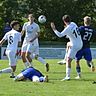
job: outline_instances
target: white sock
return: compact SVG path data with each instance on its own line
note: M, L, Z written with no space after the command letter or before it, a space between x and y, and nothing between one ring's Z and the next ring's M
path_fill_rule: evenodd
M38 57L37 60L44 64L46 64L45 60L41 57Z
M67 66L66 71L66 76L69 77L70 77L71 68L68 68Z
M4 69L3 70L2 68L1 73L11 73L12 72L12 68L10 67Z
M67 57L67 51L65 54L64 60L66 61Z
M33 66L32 62L29 62L29 67L32 67Z
M30 65L28 64L30 63L26 62L24 64L26 68Z

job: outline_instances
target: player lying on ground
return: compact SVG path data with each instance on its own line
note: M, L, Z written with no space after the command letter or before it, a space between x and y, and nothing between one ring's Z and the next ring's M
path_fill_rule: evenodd
M22 71L21 72L21 73L17 75L14 79L16 81L22 81L29 80L35 82L48 82L48 76L44 76L40 71L32 67L28 67L30 68L27 68Z

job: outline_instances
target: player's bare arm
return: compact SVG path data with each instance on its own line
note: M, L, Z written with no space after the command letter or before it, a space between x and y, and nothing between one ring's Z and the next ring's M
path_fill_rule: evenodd
M22 37L24 35L25 31L26 30L22 30L21 33Z
M32 42L39 37L39 33L37 33L35 37L31 40L29 41Z
M0 46L2 46L2 45L5 41L5 39L2 39L0 42Z
M57 30L56 29L54 22L50 22L52 23L50 24L53 31Z

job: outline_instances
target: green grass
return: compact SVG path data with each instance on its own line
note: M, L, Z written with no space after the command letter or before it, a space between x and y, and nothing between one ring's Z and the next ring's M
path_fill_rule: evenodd
M58 65L57 62L60 59L47 59L47 61L50 65L50 71L47 73L46 73L45 68L42 64L37 61L34 60L34 67L38 68L42 72L45 74L48 74L49 76L49 82L47 83L35 83L27 81L25 82L14 82L13 79L9 78L10 74L1 74L0 77L0 96L96 96L96 84L92 84L93 81L96 80L96 72L91 72L89 68L87 66L85 61L83 60L81 61L82 73L82 79L78 80L76 80L74 79L76 75L75 64L73 60L72 64L71 79L70 81L60 81L65 75L65 65ZM22 70L24 66L21 60L19 60L17 66L16 74L17 74ZM8 67L8 60L1 60L0 63L0 69L7 67ZM96 62L96 60L92 60L94 61L95 64Z

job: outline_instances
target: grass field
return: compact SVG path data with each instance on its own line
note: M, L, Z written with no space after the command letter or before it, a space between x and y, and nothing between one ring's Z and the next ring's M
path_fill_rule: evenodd
M47 83L35 83L27 81L25 82L14 82L13 79L9 78L10 74L4 74L0 75L0 96L96 96L96 84L92 84L93 81L96 80L96 72L91 72L89 68L87 66L85 61L83 60L81 61L82 73L82 79L78 80L76 80L74 79L76 75L75 64L73 60L72 64L71 79L70 81L60 81L65 75L65 65L58 65L57 62L60 59L47 59L47 61L50 65L50 71L47 73L46 73L45 68L45 66L40 63L39 62L34 60L34 66L40 70L45 74L48 74L49 76L49 82ZM24 66L21 60L19 60L18 63L16 73L17 75L20 71L20 70L24 68ZM0 69L7 67L8 67L8 61L6 60L0 60ZM96 63L96 61L94 58L94 63Z

